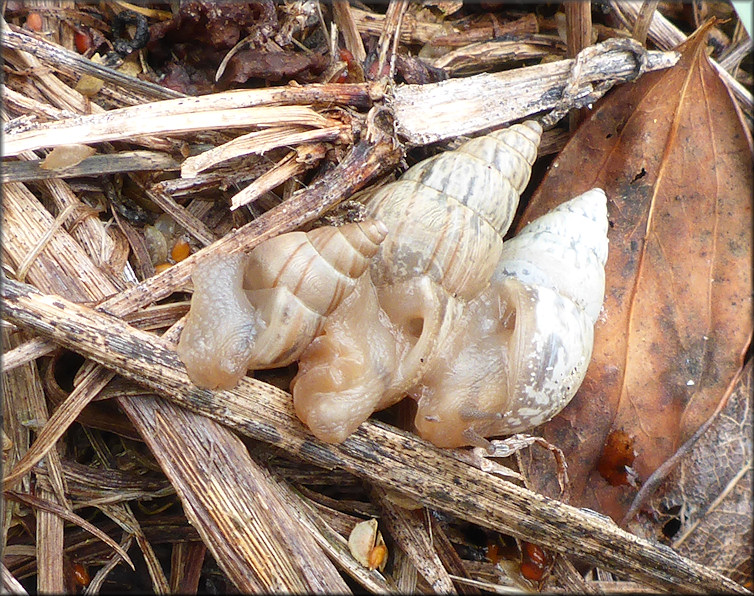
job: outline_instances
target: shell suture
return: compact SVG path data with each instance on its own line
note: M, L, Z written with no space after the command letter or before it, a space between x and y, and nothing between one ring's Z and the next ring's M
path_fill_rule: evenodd
M542 130L536 122L526 122L465 143L457 149L415 164L397 181L380 188L365 203L368 222L282 235L255 248L247 261L215 266L218 272L197 268L194 299L179 351L195 383L222 386L251 368L269 368L299 360L299 370L291 385L296 413L318 438L340 443L373 413L409 395L417 400L416 427L420 435L445 448L480 443L486 437L523 431L550 419L568 403L582 381L592 353L593 327L603 302L607 245L606 196L595 188L569 201L527 225L517 236L503 243L534 163ZM224 338L214 338L209 307L213 291L222 309L238 322L217 324ZM232 363L233 374L218 381L196 368L211 370L229 368L210 359L214 353ZM228 356L224 344L237 342L240 355ZM252 338L246 344L236 338L245 332ZM220 277L233 282L219 289Z

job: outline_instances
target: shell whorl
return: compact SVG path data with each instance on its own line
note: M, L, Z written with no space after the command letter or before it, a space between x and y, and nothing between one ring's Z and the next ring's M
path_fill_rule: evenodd
M413 166L397 181L378 190L366 204L368 214L386 224L390 231L382 245L371 269L374 282L379 287L399 280L426 274L453 296L470 299L486 286L502 247L502 236L510 226L518 204L519 194L528 182L542 130L538 123L527 122L467 142L454 151L441 154Z
M251 252L246 268L244 287L249 291L285 287L306 308L321 316L328 316L354 288L355 282L365 271L387 233L387 228L380 221L368 220L363 222L346 224L340 227L329 226L315 229L307 233L295 232L281 235L258 246Z
M594 188L560 205L553 210L528 224L513 238L504 243L499 262L493 277L493 282L513 275L524 283L540 285L552 288L571 299L587 312L593 323L597 320L604 299L605 276L604 267L607 259L608 241L607 199L603 189Z

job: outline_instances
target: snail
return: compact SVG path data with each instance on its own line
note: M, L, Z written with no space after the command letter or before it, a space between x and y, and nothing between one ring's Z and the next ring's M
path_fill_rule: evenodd
M414 165L397 181L380 188L364 202L368 220L360 225L367 241L345 282L335 284L311 275L299 277L292 263L300 252L269 240L251 252L250 262L263 263L256 251L278 255L266 270L238 259L209 264L194 274L195 291L190 314L178 350L194 382L208 387L230 387L249 368L268 368L299 360L298 372L291 384L295 413L320 440L341 442L375 411L386 408L408 395L418 401L415 425L420 435L443 447L486 444L485 437L521 431L546 421L566 405L580 385L591 355L594 323L602 306L607 242L606 196L594 188L529 224L513 239L502 242L517 209L519 196L528 182L542 130L536 122L526 122L464 143L454 151L443 153ZM235 323L214 323L213 295L217 295L218 311L234 313ZM305 293L308 300L320 296L322 306L298 310ZM273 267L290 268L287 274L276 274Z
M299 360L299 371L291 385L296 413L315 435L328 442L344 441L372 412L389 406L403 398L423 378L460 317L466 302L479 294L487 286L503 250L503 237L514 218L520 194L528 182L542 131L540 124L530 121L468 141L454 151L439 154L408 169L399 180L381 188L365 202L367 215L385 223L389 231L369 269L374 291L365 288L346 302L326 322L322 333ZM338 363L353 362L345 371ZM381 340L369 342L364 339L374 336Z
M441 447L468 445L485 446L484 437L517 433L539 425L554 417L574 396L584 377L591 357L595 324L601 308L605 283L604 267L607 257L607 218L605 193L600 189L592 189L558 207L527 225L513 239L505 241L499 262L488 287L467 305L452 334L447 337L430 370L411 392L418 405L415 424L420 435Z
M382 222L369 220L340 227L323 227L307 232L292 232L275 237L255 247L248 256L236 255L211 259L197 266L192 276L194 292L188 317L180 338L177 351L192 381L200 387L225 389L233 387L248 369L263 369L285 366L295 361L321 329L325 320L353 290L388 231Z

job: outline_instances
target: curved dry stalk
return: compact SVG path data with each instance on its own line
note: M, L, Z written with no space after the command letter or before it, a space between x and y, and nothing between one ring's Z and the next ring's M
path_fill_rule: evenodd
M184 367L169 344L151 334L134 329L118 319L54 296L43 295L27 285L6 279L3 288L6 319L45 336L160 393L170 401L215 420L243 434L270 443L318 466L343 468L355 474L408 495L430 507L445 511L477 524L530 541L557 552L576 555L590 563L646 583L658 589L694 592L715 591L747 593L745 588L714 571L678 555L675 551L628 533L603 516L569 506L504 481L461 462L445 452L413 436L382 423L366 422L346 441L338 445L325 444L313 438L294 416L290 394L246 376L234 390L213 392L196 388L189 380Z

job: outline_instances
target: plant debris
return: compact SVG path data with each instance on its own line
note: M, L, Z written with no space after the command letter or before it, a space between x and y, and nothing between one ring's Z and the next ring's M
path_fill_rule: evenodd
M750 394L751 278L751 39L731 6L723 2L513 5L439 0L368 5L340 0L145 3L29 3L7 0L0 29L4 59L3 278L3 587L11 592L371 592L650 591L743 592L751 587ZM359 219L359 195L389 181L405 167L473 135L528 117L547 124L532 188L540 181L552 154L558 154L522 218L568 198L551 188L570 188L573 196L600 182L612 202L608 298L589 379L569 409L542 430L543 437L517 437L522 450L498 448L493 461L472 451L436 449L410 433L408 404L400 404L365 423L341 446L319 442L297 421L287 391L294 367L248 375L235 390L214 393L193 387L175 353L197 262L245 251L275 235L329 221ZM349 551L353 527L369 529L364 552ZM572 490L570 504L562 502L559 481Z

